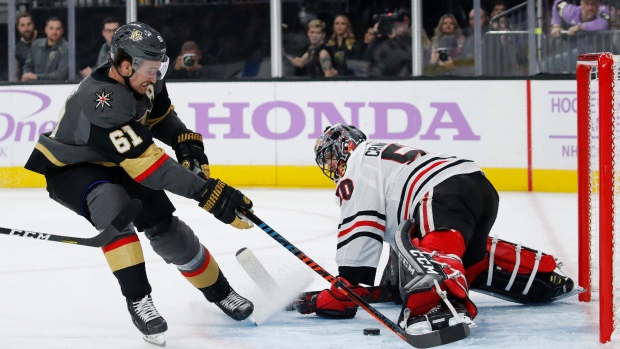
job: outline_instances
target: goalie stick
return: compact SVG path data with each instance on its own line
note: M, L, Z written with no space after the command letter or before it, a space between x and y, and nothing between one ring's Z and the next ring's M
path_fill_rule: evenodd
M103 247L113 239L123 229L135 219L141 213L142 205L140 201L135 199L127 203L119 213L105 229L93 237L89 238L84 238L74 237L21 230L0 227L0 234L10 235L14 236L46 241L52 241L78 245L94 247Z
M450 343L466 338L470 333L469 327L463 322L439 330L424 334L414 335L408 333L356 294L348 287L329 273L278 233L261 220L249 210L239 207L237 211L262 229L266 233L311 268L318 274L331 284L336 287L344 294L399 337L412 346L418 348L428 348Z

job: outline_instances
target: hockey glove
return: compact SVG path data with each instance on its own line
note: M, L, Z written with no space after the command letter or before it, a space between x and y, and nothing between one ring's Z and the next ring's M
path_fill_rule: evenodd
M304 295L295 302L295 308L302 314L309 314L314 312L319 317L338 319L346 319L353 318L356 314L358 305L345 295L336 287L333 286L329 289L324 290L317 294L311 295ZM369 291L363 287L353 287L346 279L339 277L339 280L361 297L368 295Z
M198 200L201 207L214 215L217 219L238 229L248 229L253 226L250 222L239 217L235 212L236 208L241 207L251 209L253 205L252 201L238 190L226 184L219 179L209 178Z
M210 178L210 171L208 159L204 151L204 146L202 140L202 136L198 133L187 131L188 132L179 133L173 141L172 146L175 152L178 162L191 171L203 178L206 179Z

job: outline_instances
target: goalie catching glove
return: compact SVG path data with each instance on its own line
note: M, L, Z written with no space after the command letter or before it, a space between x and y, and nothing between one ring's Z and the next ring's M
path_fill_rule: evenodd
M172 147L175 151L176 156L179 163L202 178L206 179L210 178L210 171L208 158L204 152L204 147L201 134L189 131L177 134L172 143Z
M229 224L238 229L248 229L253 227L252 223L238 216L235 211L239 207L251 210L253 204L251 200L238 190L230 186L218 179L210 178L201 193L198 199L200 207L213 214L216 218L224 223Z

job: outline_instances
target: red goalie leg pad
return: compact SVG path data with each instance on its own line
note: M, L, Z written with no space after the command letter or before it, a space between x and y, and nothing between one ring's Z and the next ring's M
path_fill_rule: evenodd
M426 250L433 251L437 251L444 254L454 254L461 259L465 251L465 243L461 233L456 230L448 230L446 231L434 231L427 234L417 245L414 240L414 245L425 248Z
M468 288L464 273L464 269L461 258L465 250L465 243L461 233L455 230L447 231L435 231L428 234L419 242L414 241L414 243L421 251L429 253L432 259L441 264L447 278L439 285L442 290L447 292L448 297L454 297L460 299L473 318L477 315L477 310L475 306L468 298ZM412 316L423 315L438 305L441 301L441 297L438 295L436 286L429 290L409 295L406 307L410 309Z
M466 272L467 279L470 284L482 273L489 269L491 254L493 255L493 265L504 271L512 273L517 263L517 251L519 245L498 239L495 240L495 247L493 250L494 238L488 237L487 242L485 259L469 267ZM516 274L527 275L531 274L535 266L538 252L529 248L521 246L519 256L519 265ZM540 259L538 263L537 272L548 273L553 272L557 267L555 259L552 255L541 253Z
M316 308L315 312L318 316L330 318L351 318L355 316L358 307L356 303L351 300L336 287L332 286L331 288L320 292L316 298ZM364 297L369 294L368 290L362 287L356 287L351 285L346 279L339 277L339 280L342 282L360 297Z

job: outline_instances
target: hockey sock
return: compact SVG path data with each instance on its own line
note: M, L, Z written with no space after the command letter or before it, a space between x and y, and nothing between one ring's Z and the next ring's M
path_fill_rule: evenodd
M151 287L147 277L142 249L137 234L133 233L119 236L107 245L102 248L107 261L113 273L117 279L120 285L122 293L127 299L135 299L142 298L151 293Z
M206 248L202 247L194 258L188 263L181 265L177 265L178 269L185 278L193 285L204 293L208 301L215 302L222 300L227 296L231 289L227 280L219 268L218 264Z

